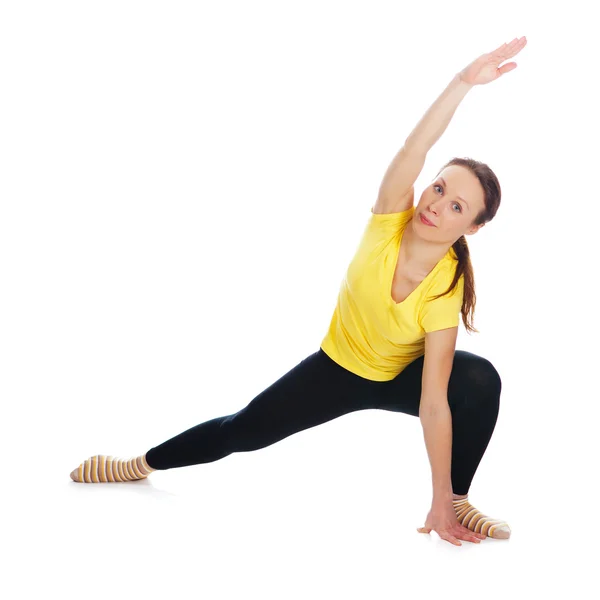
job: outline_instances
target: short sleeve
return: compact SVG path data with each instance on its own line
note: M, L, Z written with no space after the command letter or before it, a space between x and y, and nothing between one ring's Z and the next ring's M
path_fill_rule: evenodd
M415 207L413 206L404 211L396 213L373 213L372 207L369 221L367 227L368 230L375 230L390 233L400 232L412 218L414 213Z
M464 275L461 275L455 288L449 293L439 298L432 300L424 301L420 316L420 325L426 333L457 326L459 325L464 293ZM438 275L434 283L428 290L426 300L443 293L448 289L454 276L454 272L449 269L442 269Z

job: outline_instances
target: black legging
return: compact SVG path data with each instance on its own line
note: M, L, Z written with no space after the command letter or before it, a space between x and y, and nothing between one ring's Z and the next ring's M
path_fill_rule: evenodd
M216 418L194 426L148 451L145 459L152 468L162 470L216 461L236 452L247 452L266 447L293 434L357 410L380 409L406 413L418 417L424 356L415 360L392 380L383 382L366 379L343 368L319 348L258 395L245 407L233 414ZM451 473L453 492L460 495L467 494L473 477L487 447L497 421L502 381L494 366L487 359L463 350L456 350L448 388L448 400L451 411L453 427Z

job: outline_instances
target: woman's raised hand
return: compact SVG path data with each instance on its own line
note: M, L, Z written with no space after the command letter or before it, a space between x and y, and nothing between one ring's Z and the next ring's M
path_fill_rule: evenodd
M511 62L499 67L500 63L518 54L525 46L527 42L526 37L516 38L508 44L504 44L492 52L488 53L482 55L466 67L460 73L460 80L471 85L485 84L495 80L504 74L514 69L518 66L515 62Z
M458 517L451 501L447 502L434 502L426 518L425 526L416 530L421 533L430 533L432 529L443 539L455 545L462 545L459 540L463 540L478 543L487 537L480 533L476 533L470 530L458 522Z

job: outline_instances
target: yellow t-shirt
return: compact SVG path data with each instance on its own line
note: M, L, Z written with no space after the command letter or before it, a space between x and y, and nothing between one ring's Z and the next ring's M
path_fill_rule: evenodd
M445 292L452 281L457 263L457 255L452 247L414 291L401 303L396 304L391 296L391 287L403 233L415 211L414 206L404 212L388 214L371 214L355 254L341 283L336 307L327 333L320 347L330 358L348 370L364 378L377 381L388 381L394 378L409 364L425 354L425 333L458 325L464 294L464 275L460 277L456 288L449 294L426 303L426 298Z

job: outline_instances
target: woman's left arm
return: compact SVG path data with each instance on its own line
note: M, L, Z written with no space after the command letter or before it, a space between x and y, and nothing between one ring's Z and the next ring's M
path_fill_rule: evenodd
M406 140L404 147L409 150L413 149L425 155L441 136L446 129L459 104L473 86L485 84L495 80L518 66L515 62L508 63L499 68L500 63L516 55L527 43L526 37L514 39L510 44L504 44L494 51L482 55L454 76L446 88L418 123Z

